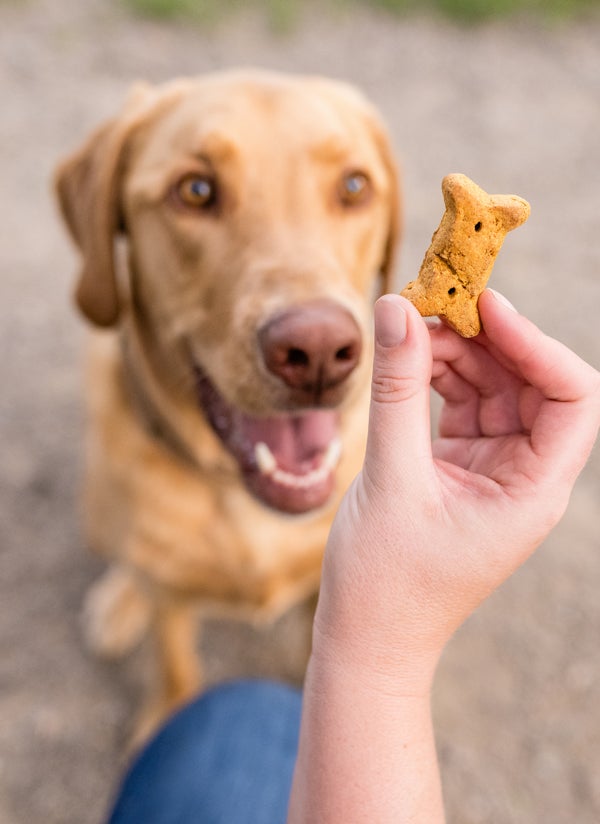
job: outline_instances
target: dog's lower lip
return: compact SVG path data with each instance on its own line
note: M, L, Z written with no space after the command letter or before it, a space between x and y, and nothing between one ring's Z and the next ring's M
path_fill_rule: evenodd
M302 476L294 476L293 479L280 477L277 470L273 474L266 475L257 471L244 473L247 486L252 493L265 504L279 511L290 514L302 514L321 507L325 505L331 496L334 486L334 477L333 472L323 473L319 479L311 479L309 484L304 485L301 480ZM290 480L294 481L292 483L284 482Z

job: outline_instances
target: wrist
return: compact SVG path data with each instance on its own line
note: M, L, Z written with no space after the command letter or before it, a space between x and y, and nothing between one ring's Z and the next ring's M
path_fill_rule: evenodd
M353 824L369 820L387 824L412 821L443 822L444 817L432 722L429 678L423 679L411 668L409 677L402 679L361 665L357 666L344 656L330 655L330 645L317 643L310 660L304 688L301 736L288 822L334 824L341 821Z
M441 652L431 648L422 648L410 638L388 644L379 637L376 642L371 638L354 636L348 637L330 633L316 620L313 629L313 642L310 663L311 670L322 675L351 680L359 688L398 697L429 698L435 673Z

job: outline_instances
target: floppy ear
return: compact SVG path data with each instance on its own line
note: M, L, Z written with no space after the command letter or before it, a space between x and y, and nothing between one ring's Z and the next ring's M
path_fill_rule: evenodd
M120 223L119 195L120 162L124 138L117 140L118 126L116 121L110 121L93 133L81 148L69 157L56 169L55 184L61 211L73 239L83 255L83 266L75 293L78 306L91 321L101 326L110 326L118 320L119 306L113 256L113 241Z
M388 227L383 259L380 266L381 288L381 294L397 291L394 280L398 248L401 240L402 222L402 200L399 177L399 172L389 137L384 127L376 119L372 126L374 136L388 176L389 192L389 212Z
M83 265L75 294L77 304L83 313L94 323L100 326L112 326L118 319L120 310L113 251L114 237L123 228L120 199L121 184L125 163L125 152L129 137L147 114L154 96L148 86L139 83L131 92L122 114L99 127L80 148L61 163L55 173L55 186L62 215L83 257Z
M398 171L389 136L376 107L363 96L362 92L353 86L341 81L324 80L320 77L309 77L310 83L329 98L335 101L340 99L351 106L354 110L358 109L370 132L386 171L389 185L389 210L386 240L379 269L381 294L394 291L394 279L397 251L401 234L402 215L401 196Z

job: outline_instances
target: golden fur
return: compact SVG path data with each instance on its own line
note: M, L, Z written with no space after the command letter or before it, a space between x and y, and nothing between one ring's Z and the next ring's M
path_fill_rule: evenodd
M88 543L111 560L107 572L90 591L86 605L87 633L95 649L106 654L126 653L150 627L158 641L159 690L144 718L144 733L202 685L195 644L197 607L271 618L316 591L327 533L339 499L360 466L364 450L370 365L371 305L375 293L390 288L399 217L399 199L392 151L376 113L358 92L344 84L313 77L288 77L259 71L233 71L151 87L136 86L120 114L97 130L57 171L56 184L62 213L84 260L76 295L81 310L97 328L91 335L87 376L88 428L85 509ZM281 512L250 495L236 459L207 420L199 404L196 365L230 408L250 417L295 413L287 387L261 361L256 332L278 312L313 301L328 301L352 316L363 340L360 362L326 407L338 408L342 452L329 499L297 516ZM219 202L196 209L178 199L178 181L209 178L219 184ZM354 170L367 177L369 190L355 205L339 201L340 180Z

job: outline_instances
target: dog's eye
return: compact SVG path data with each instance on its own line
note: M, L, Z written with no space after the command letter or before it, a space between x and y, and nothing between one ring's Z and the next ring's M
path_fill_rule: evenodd
M342 179L339 190L339 194L342 204L350 206L361 203L367 198L371 191L371 186L369 178L365 173L358 171L354 171L345 175Z
M186 176L176 185L176 193L178 197L184 205L200 209L206 209L212 207L216 200L216 186L214 180L210 177L206 175L195 174Z

